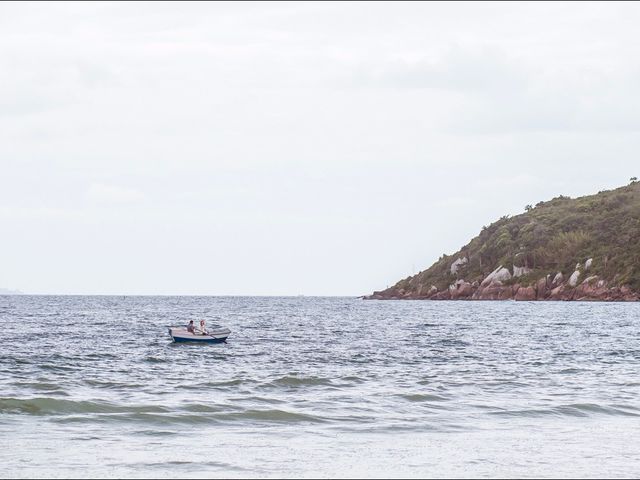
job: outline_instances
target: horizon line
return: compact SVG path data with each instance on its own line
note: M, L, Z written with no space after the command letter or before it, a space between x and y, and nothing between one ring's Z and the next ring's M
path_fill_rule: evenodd
M272 298L295 298L302 297L325 298L359 298L365 295L347 295L343 294L339 295L325 295L289 294L285 295L253 294L120 294L98 293L38 293L16 292L0 292L0 296L90 296L133 297L249 297Z

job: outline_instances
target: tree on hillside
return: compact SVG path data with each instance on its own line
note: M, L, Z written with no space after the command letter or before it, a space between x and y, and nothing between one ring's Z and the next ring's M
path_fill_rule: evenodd
M638 178L634 176L635 177L631 177L630 179L630 183L636 183L638 180Z

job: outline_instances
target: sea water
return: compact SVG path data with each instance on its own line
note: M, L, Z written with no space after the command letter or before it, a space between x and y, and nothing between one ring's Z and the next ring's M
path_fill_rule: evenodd
M33 296L1 296L0 303L2 338L0 361L0 477L10 477L470 477L575 477L638 476L640 472L640 305L617 303L366 301L354 298ZM192 320L225 325L233 331L226 344L172 344L166 329Z

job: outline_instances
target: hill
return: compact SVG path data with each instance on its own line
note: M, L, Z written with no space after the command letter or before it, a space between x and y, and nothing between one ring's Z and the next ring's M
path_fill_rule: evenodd
M640 183L634 178L628 186L574 199L562 196L527 207L525 213L513 217L505 216L485 228L466 245L452 255L444 255L428 269L400 281L386 290L375 292L366 299L467 299L490 300L505 299L530 300L640 300Z

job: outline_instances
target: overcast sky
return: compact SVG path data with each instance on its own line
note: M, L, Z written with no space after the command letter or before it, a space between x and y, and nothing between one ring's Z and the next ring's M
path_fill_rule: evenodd
M465 4L461 3L265 3L0 4L0 287L50 294L359 295L383 288L428 266L443 253L452 253L501 215L521 213L525 205L561 195L579 196L619 186L640 173L640 4L630 3Z

